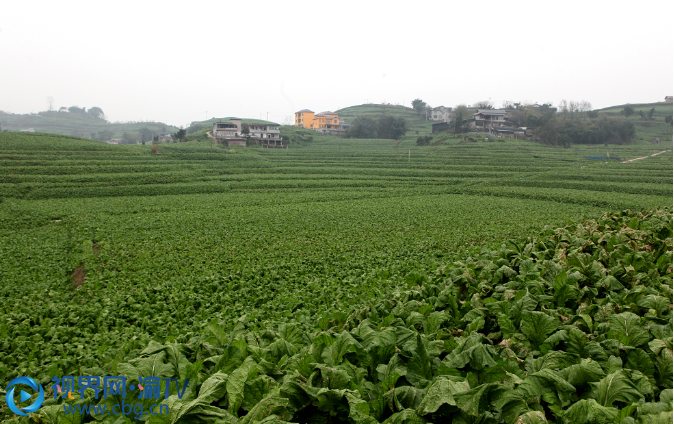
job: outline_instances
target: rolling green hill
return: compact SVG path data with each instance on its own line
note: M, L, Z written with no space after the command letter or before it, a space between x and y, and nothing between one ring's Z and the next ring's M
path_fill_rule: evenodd
M613 106L607 108L599 109L600 114L605 114L611 116L620 116L624 108L628 106L633 107L635 114L626 119L635 124L636 130L635 142L650 142L657 138L663 141L672 141L672 126L665 122L665 116L672 116L673 106L672 102L658 102L656 103L628 104ZM655 109L652 119L642 119L638 112L642 111L646 116L652 108Z
M373 118L377 118L387 115L406 119L410 129L403 140L415 138L421 135L431 134L432 121L426 121L424 116L421 116L411 108L403 106L374 104L364 104L362 105L352 106L334 111L342 118L346 118L350 123L356 116L365 116Z
M105 131L110 131L106 134L111 138L122 138L125 132L133 137L138 138L139 132L142 128L147 128L155 134L167 132L177 132L177 127L158 122L110 123L87 114L54 112L45 111L34 114L13 114L0 111L0 123L3 130L14 132L23 129L33 128L36 132L66 135L91 139L100 139L99 134Z

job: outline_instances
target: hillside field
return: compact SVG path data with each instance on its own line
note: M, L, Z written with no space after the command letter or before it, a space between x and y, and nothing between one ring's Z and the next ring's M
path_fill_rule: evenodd
M411 136L401 145L391 140L357 140L318 135L286 150L216 146L207 141L160 145L157 155L147 145L118 146L49 134L0 133L0 391L16 376L33 376L46 390L45 406L29 418L18 418L0 407L0 420L47 423L59 422L240 423L521 423L665 422L672 412L672 141L613 146L556 149L518 140L470 143L448 137L439 147L416 147ZM54 398L52 377L125 375L134 384L151 375L190 381L185 398L160 399L172 412L164 417L146 413L134 416L83 414L76 419L64 414L64 405L113 404L121 399L94 400L90 388L83 399ZM648 157L628 163L582 158L607 154L625 159Z
M158 122L112 123L97 119L87 114L55 112L42 112L35 114L13 114L0 111L0 122L3 131L16 132L22 129L32 128L38 132L79 137L91 139L93 133L98 133L102 131L109 131L113 134L111 138L121 139L125 132L136 137L142 128L147 128L155 134L168 132L172 133L179 131L177 127Z

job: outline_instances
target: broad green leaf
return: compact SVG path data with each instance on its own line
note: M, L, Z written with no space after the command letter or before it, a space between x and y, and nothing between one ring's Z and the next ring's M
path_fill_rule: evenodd
M592 393L592 397L601 405L606 407L613 406L613 403L617 401L627 404L638 401L643 398L643 396L632 381L627 376L624 370L620 370L608 375L598 382L590 384L593 386Z
M465 332L469 334L475 332L477 332L483 328L484 328L485 324L485 318L481 317L475 319L468 324L465 329Z
M482 344L477 344L463 351L456 356L452 355L451 360L446 360L451 357L448 355L444 361L449 368L463 368L470 363L470 367L476 370L480 370L488 366L491 367L498 365L493 359L486 346Z
M206 327L215 337L222 346L227 345L228 339L226 331L216 322L218 321L212 320Z
M609 318L610 328L607 337L615 339L626 345L638 347L646 343L650 340L650 336L641 324L640 318L636 315L630 312L624 312L619 314L613 315Z
M468 383L464 381L454 381L448 378L438 377L433 382L426 392L426 394L417 409L417 413L422 416L436 412L444 403L452 406L456 406L456 402L453 396L455 394L468 391L470 387Z
M582 399L570 406L564 415L569 423L580 424L613 424L619 412L616 408L608 407L599 404L593 399Z
M225 350L223 354L219 356L213 369L214 373L219 371L228 374L237 368L242 364L244 359L241 354L241 350L234 346L228 346Z
M536 348L553 332L558 328L559 322L555 319L542 312L536 312L524 311L522 314L521 325L520 329L525 336L527 336L532 345Z
M260 401L269 395L271 389L278 384L270 376L263 375L251 380L246 381L244 388L244 394L241 406L245 411L251 411L253 407L257 405Z
M414 385L423 387L426 383L425 382L432 379L432 371L431 362L425 347L424 343L419 334L417 334L417 346L413 356L407 363L407 378Z
M674 420L674 415L671 411L669 412L662 412L656 415L647 415L639 416L639 424L671 424Z
M599 363L588 358L582 360L580 364L574 364L561 370L559 373L562 378L575 387L579 387L587 383L599 381L605 374Z
M290 403L289 400L281 397L271 396L260 400L260 402L253 406L247 414L238 421L238 424L248 424L260 422L264 422L265 419L271 416L275 416L284 421L292 419L292 414L288 411ZM271 424L271 421L266 421L270 424Z
M602 347L596 342L588 339L587 335L580 330L575 328L574 328L567 332L567 338L566 342L567 346L567 352L572 354L577 355L581 358L591 358L596 361L603 362L607 360L608 356Z
M232 414L236 416L244 396L244 389L246 381L250 378L253 378L257 372L257 367L256 363L252 357L247 357L241 366L231 373L226 383L226 390L229 401L229 406L228 411Z
M545 369L563 369L578 362L575 356L561 351L554 351L533 360L531 370L533 373Z
M387 403L390 410L395 412L404 410L405 409L416 409L419 405L424 397L425 391L411 386L401 386L391 390L384 394L384 399Z
M438 332L443 323L449 320L449 316L444 312L437 311L432 313L423 321L424 334L429 335L434 334Z
M429 422L422 417L418 416L414 410L410 409L407 409L402 411L395 413L385 420L382 424L421 424Z
M316 364L315 367L321 373L316 377L320 377L320 381L311 381L315 387L334 389L348 389L350 384L351 378L348 373L347 370L341 367L331 367L321 364Z
M508 316L504 314L500 314L498 317L498 323L504 339L512 337L513 334L517 332L516 328Z
M517 388L517 392L531 396L540 396L549 392L555 392L561 396L566 396L576 391L575 387L563 379L558 373L548 369L544 369L529 375L523 381Z
M532 297L530 293L526 293L522 298L515 302L511 308L509 317L512 321L515 326L519 326L521 317L523 312L532 311L537 307L538 301Z
M370 407L368 403L352 394L348 393L347 392L346 396L349 406L349 417L355 422L361 424L377 424L377 420L370 416Z
M627 368L640 371L647 376L653 378L655 373L655 368L651 359L647 353L641 349L636 349L628 351L627 358L624 367Z
M454 394L454 398L458 407L469 415L478 416L481 412L489 410L489 406L491 402L492 398L497 398L508 390L506 387L497 383L490 383L480 385L466 392Z
M285 323L280 325L278 329L278 333L280 338L295 346L301 346L308 345L310 341L307 335L300 329L299 325L292 323Z
M530 411L517 418L516 424L544 424L548 423L544 413L539 411Z
M324 350L322 355L327 364L331 366L335 366L340 364L347 353L351 352L355 352L359 354L364 354L364 350L358 341L354 339L350 333L343 331L338 336L334 343Z

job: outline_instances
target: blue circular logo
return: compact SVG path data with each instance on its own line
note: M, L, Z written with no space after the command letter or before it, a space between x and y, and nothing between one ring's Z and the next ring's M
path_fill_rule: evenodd
M30 377L21 376L14 379L7 385L6 400L7 405L11 411L18 415L24 416L28 416L28 413L36 412L40 407L44 400L44 391L42 386ZM34 391L39 392L38 397L34 403L24 408L18 408L14 401L15 386L18 384L23 384L31 387ZM20 396L20 403L30 399L31 395L21 389Z

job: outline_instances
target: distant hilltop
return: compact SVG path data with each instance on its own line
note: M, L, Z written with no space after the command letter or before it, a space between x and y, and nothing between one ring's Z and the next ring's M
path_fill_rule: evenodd
M102 109L94 107L88 109L76 107L66 108L62 107L58 110L37 112L37 114L14 114L0 111L0 131L11 131L38 132L65 135L100 141L118 140L119 143L130 144L151 141L154 137L164 133L172 133L179 131L177 127L158 122L117 122L111 123L106 120Z

